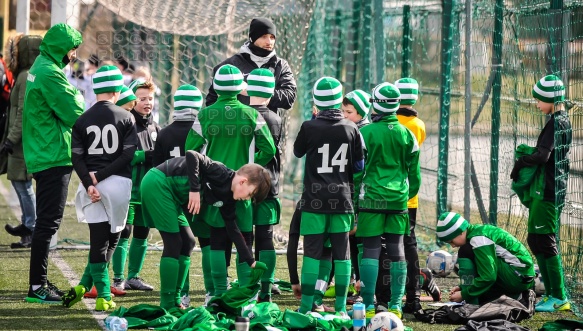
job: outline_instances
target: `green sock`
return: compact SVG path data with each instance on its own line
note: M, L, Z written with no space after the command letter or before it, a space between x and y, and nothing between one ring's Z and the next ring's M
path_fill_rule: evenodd
M361 291L361 295L363 299L363 302L367 308L368 307L374 304L374 299L375 291L379 268L379 259L363 258L360 265Z
M180 302L180 298L183 292L184 291L182 291L185 285L185 283L187 279L189 268L191 263L191 259L190 256L180 255L179 259L178 260L179 264L178 275L176 286L176 294L178 301L179 302ZM188 294L188 292L185 293Z
M398 261L396 262L391 262L390 276L391 276L390 286L391 292L391 301L389 304L389 308L393 306L402 306L402 299L405 293L406 278L407 272L407 261Z
M315 287L318 276L320 261L315 259L304 256L303 261L301 273L301 289L302 293L301 300L301 304L299 310L299 312L304 314L311 311L314 298Z
M316 282L314 294L314 303L317 305L322 305L323 301L324 294L327 288L330 278L330 274L332 267L332 262L328 259L321 259L320 262L319 269L318 278Z
M537 263L539 267L539 271L545 286L545 295L548 296L552 295L552 284L549 279L549 274L547 264L547 260L543 254L538 254L534 256L536 257Z
M564 283L564 274L562 266L561 259L560 255L556 255L546 259L546 267L548 275L554 275L551 277L549 276L548 281L543 278L545 283L545 290L547 284L550 284L551 289L551 293L553 297L558 299L563 300L567 299Z
M166 257L162 257L160 261L160 265L159 269L160 273L160 306L163 308L168 309L176 306L176 292L180 266L179 265L179 260L174 258Z
M357 244L358 251L358 255L357 258L359 266L361 265L363 254L363 244L361 243L362 244Z
M262 299L267 297L271 295L271 288L274 282L275 269L276 263L276 255L275 250L264 250L259 252L259 260L267 265L267 269L264 273L261 278L261 293L260 295Z
M117 246L112 257L112 263L114 278L124 279L124 272L126 260L128 252L128 248L129 238L120 238Z
M474 264L472 260L467 258L458 258L457 263L458 261L459 268L458 275L460 279L460 285L459 285L462 290L473 284L476 276L476 269ZM478 297L469 299L465 299L466 302L472 304L479 304Z
M227 273L226 260L224 250L210 250L210 254L211 272L213 282L214 292L215 297L223 293L227 291Z
M91 275L93 279L93 284L96 288L97 292L97 298L104 298L108 301L111 300L110 286L109 275L107 265L107 263L103 262L101 263L91 263L89 264Z
M189 288L190 290L189 283L190 278L189 274L189 270L188 269L185 276L184 285L183 283L182 289L180 293L180 297L187 295L189 295Z
M202 264L203 280L205 288L206 293L208 293L212 296L214 296L214 285L212 276L211 271L211 254L210 245L201 248L202 258Z
M351 272L351 260L334 260L335 272L334 276L335 282L335 290L336 292L335 309L336 312L346 311L346 303L348 288L350 282Z
M93 278L91 274L91 271L89 262L87 262L84 272L80 280L79 284L84 286L85 287L87 292L90 291L93 285Z
M240 262L239 258L239 254L237 252L236 263L236 269L238 280L239 286L243 286L248 285L251 280L251 267L245 262Z
M147 249L147 239L143 239L133 238L131 242L129 252L128 275L128 279L138 277L139 273L143 266Z

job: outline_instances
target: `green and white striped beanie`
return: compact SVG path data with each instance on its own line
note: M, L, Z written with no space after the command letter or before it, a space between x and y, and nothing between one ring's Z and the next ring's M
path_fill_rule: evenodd
M258 68L251 71L247 77L247 95L252 96L268 99L272 97L274 93L275 85L275 79L273 74L270 70L262 68Z
M93 86L93 90L95 94L99 94L115 92L120 92L122 88L123 84L123 76L121 72L117 67L111 65L107 65L99 68L93 76L92 79Z
M562 81L555 75L547 75L538 81L534 86L532 92L533 97L543 102L548 103L552 103L561 102L565 100L565 88Z
M394 85L387 82L385 82L378 85L373 89L372 93L371 100L373 107L377 113L386 114L390 114L396 112L398 109L400 104L399 100L401 96L398 88Z
M371 105L370 101L371 95L366 92L362 90L354 90L345 95L345 98L348 99L357 111L358 114L365 118L366 118L370 110Z
M313 90L313 100L315 105L319 110L332 109L340 109L343 100L342 87L341 83L337 79L330 77L321 77L315 84Z
M174 95L174 109L173 118L176 122L176 120L184 120L182 121L194 120L199 111L202 106L203 102L202 94L198 88L190 84L186 84L179 87L176 91Z
M401 105L413 105L417 102L418 98L418 91L419 87L418 83L415 79L411 78L402 78L398 80L394 84L399 90L401 95L400 102Z
M240 70L236 67L232 65L228 64L220 67L216 72L213 81L213 86L215 90L218 95L231 96L235 96L243 90L244 86L244 79L242 74Z
M450 241L459 235L468 228L469 224L462 216L454 212L443 212L439 218L436 229L437 237L441 240L446 242Z
M117 106L121 106L127 103L132 101L137 100L137 99L134 93L129 88L124 85L123 85L121 90L119 99L116 103Z
M146 80L143 78L138 78L130 83L128 87L134 94L135 94L138 88L145 83L146 83Z

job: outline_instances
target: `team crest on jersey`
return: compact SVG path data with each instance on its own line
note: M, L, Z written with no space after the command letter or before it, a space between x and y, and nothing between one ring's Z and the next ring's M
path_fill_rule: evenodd
M157 135L159 134L155 131L151 133L151 139L155 142L157 139Z
M218 207L219 208L223 206L223 202L222 201L218 201L213 204L214 207Z
M231 107L229 106L225 106L225 110L227 111L231 110Z
M395 127L392 125L388 125L388 129L391 130Z

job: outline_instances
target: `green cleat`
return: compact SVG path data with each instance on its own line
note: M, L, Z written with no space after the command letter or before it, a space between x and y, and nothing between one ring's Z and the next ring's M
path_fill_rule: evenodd
M68 293L65 294L62 298L62 305L67 308L71 307L82 299L86 291L86 288L82 285L78 285L76 286L71 288Z

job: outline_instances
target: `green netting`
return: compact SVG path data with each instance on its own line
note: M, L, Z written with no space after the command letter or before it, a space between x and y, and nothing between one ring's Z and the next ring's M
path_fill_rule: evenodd
M439 0L384 1L380 0L328 0L214 1L191 3L172 0L124 1L102 0L88 2L80 0L74 7L71 21L77 22L85 41L79 50L80 58L86 58L92 53L111 58L122 54L136 65L149 67L160 90L158 110L160 124L167 125L172 113L172 92L182 83L194 84L204 92L208 90L212 68L227 57L235 53L246 39L249 21L256 16L270 16L278 27L276 53L289 61L297 80L298 98L292 110L282 112L285 119L284 210L281 233L285 234L294 204L302 193L295 190L302 177L302 164L290 151L300 123L311 116L311 89L314 82L323 75L333 76L342 82L346 92L357 88L367 90L383 81L393 82L404 76L414 77L420 84L420 96L416 108L427 129L427 138L421 149L422 175L417 231L421 250L428 251L435 249L434 226L437 213L447 210L463 211L464 194L470 194L471 221L498 224L526 243L526 222L528 213L511 191L509 175L513 165L513 151L521 142L534 146L546 119L536 107L531 92L533 84L546 74L553 73L561 77L567 88L568 112L573 128L573 140L570 153L570 170L561 220L560 244L567 277L567 284L578 313L581 308L582 272L579 266L582 254L583 200L583 111L576 106L583 103L583 1L539 0L473 0L471 37L471 81L465 81L465 1ZM471 99L472 132L464 132L465 101ZM471 134L471 160L465 160L464 138ZM472 162L472 174L464 173L465 162ZM471 176L471 187L464 187L465 176ZM472 93L466 96L465 88L469 83Z

